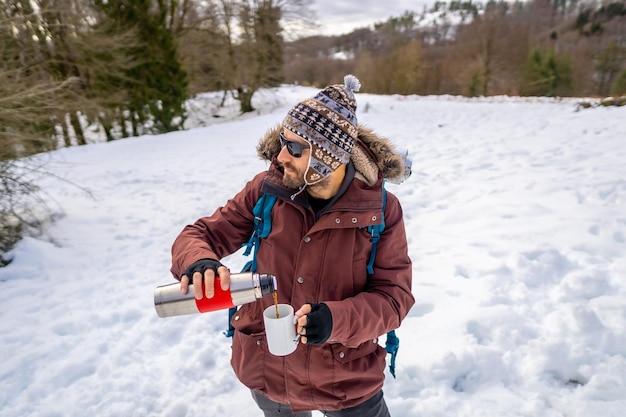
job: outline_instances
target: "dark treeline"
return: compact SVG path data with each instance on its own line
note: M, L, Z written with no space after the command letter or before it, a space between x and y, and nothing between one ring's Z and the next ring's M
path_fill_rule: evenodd
M150 133L159 133L182 129L185 118L184 101L199 92L220 90L230 92L240 101L242 111L250 111L252 94L260 88L279 85L282 80L283 52L283 32L280 25L296 18L304 22L309 14L305 0L0 0L0 266L4 263L1 255L13 245L27 229L41 230L45 203L41 190L33 184L29 171L43 172L44 166L23 157L61 147L85 144L94 136L110 140ZM70 179L79 185L81 179Z
M214 90L231 91L240 100L242 111L251 111L251 96L258 88L278 85L282 81L283 43L281 24L292 15L306 16L307 7L301 0L0 0L0 139L1 143L0 160L13 158L59 147L85 143L85 129L97 129L108 140L148 133L160 133L181 129L185 119L184 102L195 93Z
M366 92L409 94L600 96L623 94L626 82L626 5L624 1L533 0L522 2L464 2L436 3L432 9L418 13L412 11L343 36L327 37L313 36L286 43L284 27L303 26L309 13L306 0L0 0L0 161L65 146L85 144L86 129L99 130L99 136L110 140L147 133L159 133L181 129L185 120L185 101L199 92L222 91L240 100L242 112L252 111L252 95L260 88L276 86L283 82L322 86L342 79L348 71L359 75ZM426 26L423 19L437 17Z

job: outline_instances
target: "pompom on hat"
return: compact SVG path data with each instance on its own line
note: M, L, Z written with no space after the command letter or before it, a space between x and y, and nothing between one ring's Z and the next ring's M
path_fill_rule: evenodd
M311 146L308 168L304 176L305 185L313 185L321 181L337 169L340 165L348 163L358 134L356 112L357 105L354 93L359 91L361 84L357 77L351 74L344 77L344 84L327 86L312 98L307 99L299 103L289 111L283 123L284 127L309 142Z

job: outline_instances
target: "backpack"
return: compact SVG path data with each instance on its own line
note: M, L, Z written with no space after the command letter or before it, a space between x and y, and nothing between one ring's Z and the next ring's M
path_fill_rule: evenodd
M244 244L246 248L243 255L248 257L254 248L253 258L244 265L242 272L249 271L256 272L257 265L256 260L256 255L262 238L266 238L271 233L271 211L277 199L274 195L263 193L253 208L254 222L253 232L248 242ZM374 274L373 265L375 260L377 244L380 239L380 234L385 229L384 210L386 206L386 192L383 181L383 199L382 222L378 225L367 226L367 230L370 234L370 239L372 246L369 261L368 259L367 270L368 274ZM386 351L391 355L389 367L390 374L395 378L395 363L397 354L399 347L399 338L395 335L395 330L391 330L387 334L385 346ZM237 307L229 308L228 319L228 330L223 333L227 337L232 337L234 334L234 328L230 321L237 311Z

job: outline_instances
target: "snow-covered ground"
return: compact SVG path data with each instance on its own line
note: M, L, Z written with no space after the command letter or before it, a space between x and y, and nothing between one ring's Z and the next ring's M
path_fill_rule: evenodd
M414 275L415 306L398 332L401 341L396 380L388 377L384 389L392 416L541 417L622 417L626 408L626 107L596 108L576 111L576 100L381 96L357 94L359 120L409 151L413 159L413 176L402 185L387 185L403 202ZM309 88L286 86L257 95L258 113L241 118L217 117L207 104L193 107L188 126L201 126L184 131L70 148L39 156L53 175L38 178L59 216L43 238L27 237L12 250L13 263L0 270L0 417L146 417L239 417L259 415L247 389L236 380L229 366L230 341L220 333L226 328L226 311L159 320L153 308L153 288L169 282L170 245L183 226L221 205L267 164L256 158L255 144L266 130L281 120L290 106L317 91ZM239 253L223 261L235 271L246 261Z

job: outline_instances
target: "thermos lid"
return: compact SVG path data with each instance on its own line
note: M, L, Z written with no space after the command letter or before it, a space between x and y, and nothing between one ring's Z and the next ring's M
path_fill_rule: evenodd
M268 295L272 293L277 290L277 286L276 277L270 274L259 274L259 284L261 291L261 295Z

